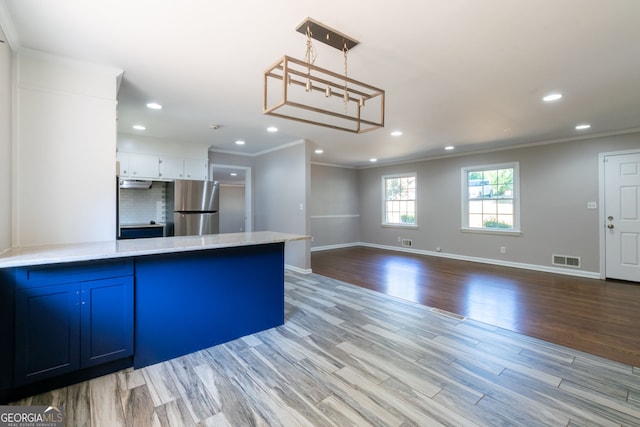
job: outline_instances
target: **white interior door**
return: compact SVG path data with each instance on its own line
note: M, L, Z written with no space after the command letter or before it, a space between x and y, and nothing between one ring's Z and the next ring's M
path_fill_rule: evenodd
M640 282L640 153L632 153L630 154L608 155L604 157L604 181L605 207L604 212L605 226L605 277Z

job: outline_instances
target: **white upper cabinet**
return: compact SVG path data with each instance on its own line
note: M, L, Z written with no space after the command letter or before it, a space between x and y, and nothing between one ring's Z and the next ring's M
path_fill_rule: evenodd
M119 163L120 172L119 176L123 178L140 179L175 180L183 179L188 180L199 180L204 181L208 179L208 161L200 159L185 159L167 156L160 156L147 154L120 152L117 153L117 159Z
M128 153L128 157L129 177L134 178L154 178L156 179L160 178L160 160L158 156L146 154Z
M162 156L164 157L160 157L160 179L184 179L184 160L176 158Z
M117 161L119 165L118 174L119 177L129 177L129 153L117 152Z
M123 134L118 134L117 155L120 168L120 177L134 179L170 181L177 180L197 180L204 181L208 179L208 146L195 144L179 143L153 138Z
M203 160L199 159L186 159L184 162L184 173L185 179L196 180L203 180L203 181L208 179L208 161Z

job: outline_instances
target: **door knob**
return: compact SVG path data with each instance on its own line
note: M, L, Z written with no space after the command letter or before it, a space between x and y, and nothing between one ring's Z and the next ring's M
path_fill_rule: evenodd
M609 224L608 223L607 228L612 229L614 229L614 225L613 224Z

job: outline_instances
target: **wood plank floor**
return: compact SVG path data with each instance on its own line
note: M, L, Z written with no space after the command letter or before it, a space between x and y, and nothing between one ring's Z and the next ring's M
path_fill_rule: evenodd
M341 249L313 252L311 258L313 272L432 307L438 308L493 325L638 367L640 363L640 283L591 279L412 254L366 247L352 247Z
M287 271L285 286L285 325L138 370L127 370L22 400L19 405L64 405L68 426L431 426L441 425L462 426L595 426L640 425L640 373L639 369L415 303L315 274L303 275Z

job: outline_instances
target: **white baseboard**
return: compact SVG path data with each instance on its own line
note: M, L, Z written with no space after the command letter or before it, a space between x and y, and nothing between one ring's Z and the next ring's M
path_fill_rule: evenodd
M304 269L291 265L285 264L285 269L290 270L296 272L300 274L311 274L313 270L309 269Z
M476 257L440 252L421 250L413 248L408 248L375 244L364 242L355 242L355 243L318 247L310 249L313 251L318 251L358 246L370 247L375 248L400 252L453 259L502 266L552 273L595 279L601 279L600 272L594 272L560 268L551 266L546 266L500 260Z
M344 248L358 246L362 246L363 244L359 242L354 242L356 243L350 243L331 245L314 247L310 248L311 252L328 250Z

